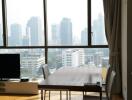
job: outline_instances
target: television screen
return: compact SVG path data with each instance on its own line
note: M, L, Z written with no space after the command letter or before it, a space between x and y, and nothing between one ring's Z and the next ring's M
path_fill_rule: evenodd
M0 79L7 79L16 78L14 79L20 78L20 54L0 54Z

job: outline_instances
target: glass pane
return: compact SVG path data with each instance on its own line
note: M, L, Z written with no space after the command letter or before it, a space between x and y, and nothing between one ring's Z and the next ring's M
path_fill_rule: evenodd
M8 39L9 37L8 45L11 46L43 46L44 44L44 32L43 9L43 0L7 0L7 15L8 33Z
M66 49L61 49L55 48L57 49L49 49L48 52L48 62L49 68L51 73L55 72L56 70L62 67L68 67L66 68L75 67L88 67L93 71L100 71L98 70L102 71L102 75L104 79L105 78L106 72L105 68L106 69L107 69L109 65L108 63L109 57L109 52L108 48L92 48L86 49L82 48Z
M91 22L92 20L92 33L93 31L92 38L92 44L95 45L107 45L106 37L105 34L104 19L103 4L103 0L91 0L92 4L92 12L91 10L92 14L91 16L92 18Z
M4 45L3 44L3 38L2 35L3 37L3 33L2 20L2 5L1 0L0 1L0 46Z
M82 45L88 45L87 40L87 0L47 0L47 10L48 34L48 45Z
M42 78L43 76L41 68L42 65L45 64L45 60L44 49L0 49L0 53L19 53L20 55L20 62L21 66L20 64L21 70L21 77L25 77L37 79L35 78Z

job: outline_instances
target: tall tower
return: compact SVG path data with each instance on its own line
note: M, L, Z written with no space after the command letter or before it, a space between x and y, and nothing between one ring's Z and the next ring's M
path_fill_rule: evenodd
M87 29L86 27L83 31L82 29L81 36L81 45L88 45L88 40L87 39L88 35L87 37L88 33L87 35Z
M61 42L60 40L61 44L62 45L72 45L72 24L71 20L67 18L63 18L61 21L60 26L60 36Z
M26 28L26 34L27 36L25 37L28 37L29 44L26 45L29 45L33 46L42 45L41 43L42 41L42 29L41 20L37 17L32 17L28 20Z
M106 44L107 43L105 35L105 33L104 29L105 31L104 27L104 23L103 16L102 15L98 15L98 18L95 20L94 20L92 28L94 33L93 36L93 43L96 44Z
M14 23L15 24L11 24L10 33L10 43L9 41L10 44L8 45L19 46L22 44L22 28L20 24Z
M4 44L3 43L3 40L2 37L3 39L2 34L2 25L0 23L0 45Z
M55 44L59 44L59 25L54 24L53 26L52 24L52 30L51 28L52 36L52 43Z

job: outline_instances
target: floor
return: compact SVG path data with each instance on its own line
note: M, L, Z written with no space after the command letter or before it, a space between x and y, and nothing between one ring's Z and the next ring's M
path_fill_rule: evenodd
M36 95L0 95L0 100L42 100L40 98L40 94ZM82 93L83 92L72 92L71 100L83 100ZM60 95L58 94L61 93L57 91L53 91L51 92L51 96L50 100L58 100L60 99ZM66 92L64 91L62 92L63 96L62 94L62 100L66 100ZM112 99L115 100L124 100L120 97L118 96L116 96ZM49 97L47 92L46 96L46 100L49 100L49 98L47 97ZM94 94L92 93L91 93L89 94Z

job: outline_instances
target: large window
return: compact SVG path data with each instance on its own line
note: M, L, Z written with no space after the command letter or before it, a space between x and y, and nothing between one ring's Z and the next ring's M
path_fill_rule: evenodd
M88 67L97 70L108 67L109 51L105 35L104 26L103 2L104 0L2 0L0 3L0 53L20 53L21 57L21 77L25 77L36 78L42 77L41 65L48 63L50 72L52 73L61 67Z
M44 49L0 49L0 53L13 53L11 54L15 53L19 53L20 55L20 63L21 67L20 65L21 69L21 77L37 78L43 77L42 74L41 67L44 63L45 65L45 58ZM10 65L9 67L11 67Z
M6 0L7 4L7 20L8 38L8 45L11 46L43 46L44 44L44 22L43 22L44 20L43 15L44 17L43 10L43 0Z
M2 25L3 27L2 22L2 5L0 1L0 46L4 45L3 44L3 38L2 37L3 33L3 29Z
M92 34L93 32L92 37L92 44L95 45L107 45L106 37L105 36L104 21L104 20L103 5L102 0L91 0L91 5L92 3L91 7L92 5L91 10L91 17L92 21L91 19L91 24Z
M47 0L47 13L48 31L48 36L49 40L48 41L48 45L59 45L63 46L68 45L88 45L87 38L87 4L87 0ZM84 35L86 36L83 36Z

